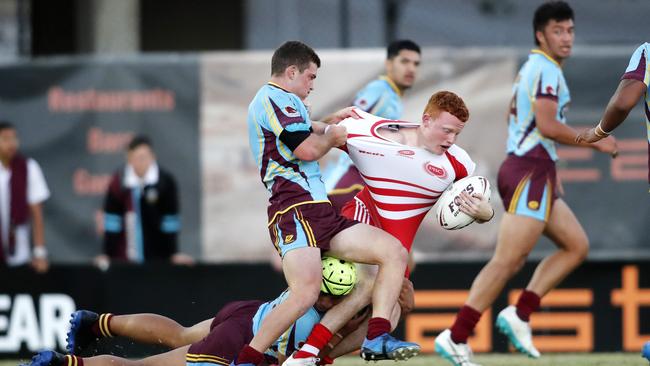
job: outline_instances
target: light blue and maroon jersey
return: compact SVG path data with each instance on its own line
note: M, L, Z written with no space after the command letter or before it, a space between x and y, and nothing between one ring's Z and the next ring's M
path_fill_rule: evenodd
M550 159L554 161L558 159L554 141L543 136L539 131L536 125L534 110L534 102L540 98L548 98L558 103L556 119L562 123L566 123L565 111L570 101L570 94L560 65L543 51L535 49L531 51L528 59L521 68L513 86L513 98L511 104L508 125L507 153L522 156Z
M311 307L288 329L277 339L265 353L277 359L278 354L289 356L296 350L300 348L300 344L305 342L313 327L321 321L322 314L313 307ZM285 290L279 297L272 301L262 304L259 308L253 319L253 333L256 334L261 326L262 322L272 309L285 300L289 294L289 290Z
M353 105L366 112L390 120L399 120L403 112L403 104L401 98L402 93L392 80L386 76L381 76L377 79L372 81L357 93ZM353 163L347 154L341 154L335 165L327 170L324 174L324 181L328 192L331 192Z
M371 114L379 116L386 119L399 120L403 112L403 105L401 99L401 92L390 78L382 76L368 84L361 90L356 95L353 105Z
M317 202L328 202L324 185L321 180L319 166L317 161L303 161L296 157L293 153L279 138L280 134L285 130L289 132L306 131L311 131L311 124L306 107L298 96L283 89L279 86L269 82L260 89L249 106L248 115L249 142L252 153L260 171L262 182L270 193L268 213L270 222L276 213L301 204Z
M622 79L634 79L643 82L646 86L646 90L644 104L644 108L646 119L648 146L649 172L648 178L650 183L650 94L647 89L650 85L650 63L647 61L650 53L650 43L646 42L637 48L631 57L629 64Z

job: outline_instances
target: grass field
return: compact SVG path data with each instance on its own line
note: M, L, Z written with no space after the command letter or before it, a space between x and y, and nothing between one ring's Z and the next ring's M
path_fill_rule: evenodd
M621 366L648 366L648 361L641 357L639 353L599 353L597 354L545 354L541 359L533 360L521 355L509 354L485 354L476 356L474 361L484 366L555 366L559 365L582 366L610 365ZM418 366L450 366L451 364L437 356L420 356L405 362L401 362L397 364L393 362L383 362L386 366L391 365ZM356 357L347 357L336 360L335 366L357 366L366 365L366 362ZM371 366L375 364L370 363Z
M510 354L484 354L475 356L475 361L484 366L556 366L560 365L581 366L608 366L612 365L619 366L646 366L650 363L639 355L641 353L597 353L595 354L544 354L543 357L537 360L533 360L520 355ZM437 356L430 356L426 355L417 357L405 362L396 363L389 361L377 363L378 366L386 365L407 366L450 366L450 364ZM367 363L357 357L345 357L336 360L335 366L358 366L373 365L376 363ZM15 366L26 360L0 360L0 366Z

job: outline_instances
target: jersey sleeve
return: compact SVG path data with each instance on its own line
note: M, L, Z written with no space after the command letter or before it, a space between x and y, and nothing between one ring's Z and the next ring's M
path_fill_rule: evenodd
M277 137L285 130L289 132L303 131L310 132L311 125L306 108L302 102L297 98L283 92L269 95L266 101L265 109L268 122L270 128Z
M42 171L38 163L34 159L29 159L27 163L28 175L28 181L27 200L30 205L41 203L49 198L50 194L47 184Z
M622 78L623 79L632 79L637 80L642 82L648 86L650 85L650 68L648 68L648 52L650 49L650 43L645 43L637 48L630 58L630 61Z
M474 174L476 168L476 164L465 150L461 148L456 145L452 145L447 154L450 161L454 169L455 175L454 181L457 181L461 179Z
M553 65L545 65L540 69L535 90L535 99L542 98L547 98L557 102L558 101L559 89L561 81L561 70L557 67Z
M384 91L384 89L378 81L373 81L360 91L357 94L353 103L353 105L363 110L363 111L370 112L376 105L380 99Z

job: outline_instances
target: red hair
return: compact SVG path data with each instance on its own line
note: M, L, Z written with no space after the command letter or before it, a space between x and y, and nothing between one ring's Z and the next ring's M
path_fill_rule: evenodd
M441 112L446 111L459 119L460 121L465 122L469 119L469 112L463 100L459 96L452 92L448 91L439 91L431 96L425 108L424 113L428 114L434 118L438 116Z

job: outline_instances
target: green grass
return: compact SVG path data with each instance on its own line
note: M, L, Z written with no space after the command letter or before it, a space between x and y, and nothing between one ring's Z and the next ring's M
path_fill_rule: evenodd
M618 366L645 366L649 365L648 361L642 358L639 353L594 353L592 354L544 354L539 360L533 360L521 355L513 354L483 354L475 356L475 361L484 366L556 366L560 365L583 366L609 366L613 365ZM379 366L450 366L450 364L437 356L422 355L405 362L394 363L393 361L385 361L376 364ZM357 357L350 356L337 359L335 363L336 366L374 366L376 363L367 363ZM26 360L0 360L0 366L16 366L19 362L23 362Z
M544 354L540 359L534 360L518 354L483 354L475 356L475 361L483 366L556 366L560 365L583 366L611 365L620 366L648 366L648 361L642 358L639 353L595 353L591 354ZM437 356L422 355L414 358L406 362L401 362L397 364L391 361L377 363L378 366L386 365L421 366L450 366L451 364ZM366 362L356 357L346 357L336 360L334 366L365 366ZM369 363L368 366L373 366L375 363Z

